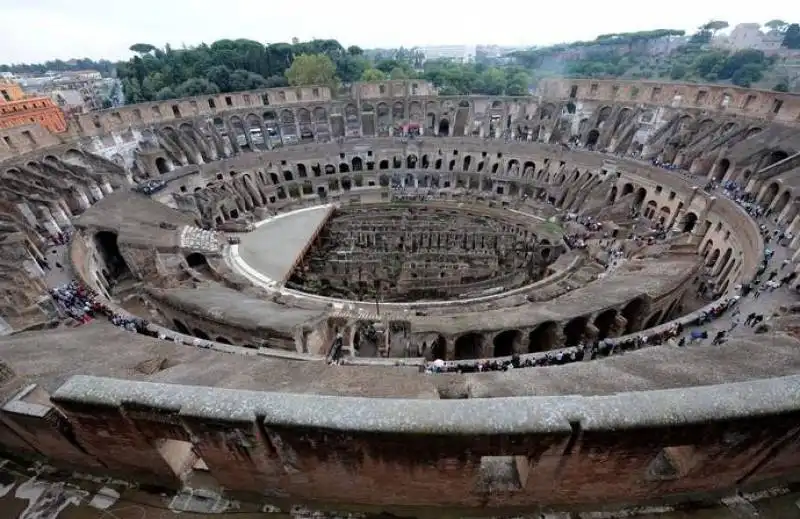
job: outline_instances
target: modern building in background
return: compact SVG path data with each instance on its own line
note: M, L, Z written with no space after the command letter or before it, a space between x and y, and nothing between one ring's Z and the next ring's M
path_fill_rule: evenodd
M26 95L19 84L5 79L0 79L0 128L7 128L36 123L40 124L52 133L66 132L67 126L64 114L60 108L56 105L50 97L42 96L30 96Z
M472 62L475 58L476 46L472 45L442 45L440 46L434 46L420 47L419 49L424 55L426 61L431 60L450 60L463 63Z

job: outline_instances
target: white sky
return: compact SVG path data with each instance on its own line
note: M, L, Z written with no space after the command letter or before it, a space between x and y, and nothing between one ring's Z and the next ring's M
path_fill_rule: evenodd
M330 0L0 0L0 63L37 62L58 58L126 59L131 55L127 48L134 43L149 43L161 47L167 42L176 47L227 38L247 38L265 43L318 38L335 38L345 46L358 45L365 48L454 44L542 45L567 41L592 39L599 34L669 28L691 30L711 19L727 20L732 26L744 22L765 22L776 17L791 22L800 22L800 1L762 0L754 7L752 3L723 0L672 0L665 2L642 0L538 0L510 0L500 3L457 0L402 1Z

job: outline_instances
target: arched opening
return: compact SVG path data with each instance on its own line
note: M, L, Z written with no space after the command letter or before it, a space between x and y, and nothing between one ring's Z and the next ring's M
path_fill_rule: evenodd
M385 170L389 169L389 161L385 159L379 162L379 170Z
M350 170L350 169L349 165L345 163L341 163L339 167L339 172L342 173L349 172Z
M773 207L773 213L780 214L789 202L791 198L791 194L789 190L785 190L780 196L777 201Z
M158 170L159 174L165 174L169 172L170 170L167 162L165 158L161 157L157 157L155 162L157 170Z
M442 118L439 123L438 132L439 137L444 137L449 136L450 129L450 125L449 121L445 118Z
M720 160L716 167L714 171L713 178L718 181L722 181L726 174L730 166L730 162L727 158L723 158L725 159Z
M634 201L634 208L639 209L644 201L647 195L647 190L644 188L639 188L636 192L636 193Z
M493 357L502 357L511 356L517 348L521 338L521 332L517 330L506 330L496 335L493 341Z
M690 212L686 214L684 220L684 224L682 230L685 233L692 232L697 223L698 217L694 212Z
M608 309L598 315L597 316L594 321L594 325L598 330L598 339L602 340L610 336L616 323L617 311L614 309Z
M332 175L336 173L336 168L334 165L330 164L326 164L324 168L324 171L326 175Z
M613 204L616 200L618 190L616 185L613 185L611 189L609 195L609 199L608 197L609 204Z
M568 346L575 346L581 343L584 337L586 331L586 327L589 321L588 317L582 316L581 317L577 317L569 321L564 327L565 345Z
M719 248L716 248L712 253L706 265L709 268L713 268L717 263L719 259L721 252Z
M597 130L592 130L588 133L586 143L586 147L593 148L597 143L599 139L599 131Z
M354 157L351 162L353 171L362 171L363 169L363 162L361 158L359 157Z
M232 342L228 339L224 337L220 336L215 339L215 342L221 343L223 344L232 345Z
M95 234L95 241L96 247L106 267L105 269L110 273L110 278L115 279L122 277L130 272L129 268L122 255L118 245L118 237L116 233L108 231L101 231Z
M463 162L463 171L469 171L472 161L472 159L470 155L468 155L464 157Z
M205 340L210 340L210 338L206 333L201 330L197 328L196 328L192 330L192 335L193 335L198 338Z
M726 265L727 265L731 258L732 252L732 248L728 247L722 257L722 259L718 264L719 268L717 272L718 273L720 273Z
M762 169L767 168L777 163L786 159L789 155L785 152L781 150L776 150L771 153L768 157L766 162Z
M627 183L623 186L622 195L623 197L634 192L634 187L631 183Z
M778 194L780 187L778 183L774 182L770 184L765 192L763 197L761 201L765 206L769 206L773 201Z
M640 330L642 321L643 321L647 306L645 300L641 298L635 298L626 305L621 312L626 321L625 333L628 334L633 333Z
M432 343L430 349L432 360L441 359L445 359L447 354L446 351L446 340L444 336L438 335L436 339Z
M186 325L181 321L177 319L173 319L173 325L176 331L183 334L188 335L192 335L190 331Z
M208 264L206 256L203 254L195 252L190 254L186 256L187 265L191 268L198 269L207 268Z
M417 157L414 155L409 155L406 160L406 164L407 168L412 169L416 168L417 162Z
M548 321L537 326L534 330L529 333L528 340L528 353L541 352L551 350L557 346L558 338L558 324L552 321Z
M455 343L455 360L464 360L481 358L482 354L483 337L478 333L473 332L460 336Z

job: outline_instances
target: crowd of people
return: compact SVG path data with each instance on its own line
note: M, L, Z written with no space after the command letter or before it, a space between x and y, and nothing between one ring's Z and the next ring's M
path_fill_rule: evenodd
M106 318L114 325L132 332L141 333L153 336L148 330L148 322L138 317L115 313L113 310L99 300L96 293L77 281L72 281L63 285L51 289L50 294L61 310L69 318L80 324L86 324L98 318Z

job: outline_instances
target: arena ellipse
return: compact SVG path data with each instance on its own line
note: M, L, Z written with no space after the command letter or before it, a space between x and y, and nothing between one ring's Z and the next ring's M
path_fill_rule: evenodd
M101 474L171 490L257 502L404 515L610 510L654 504L697 503L795 481L800 470L800 350L790 307L778 308L761 336L732 331L724 345L676 347L665 339L720 311L738 287L756 275L766 250L760 225L716 184L736 184L793 236L799 228L800 96L712 85L555 79L542 82L537 96L524 98L444 97L423 81L358 83L345 95L320 87L274 89L138 105L74 117L65 136L33 126L1 131L3 314L9 334L2 342L0 445L17 458L42 461L61 469ZM73 276L98 296L97 304L113 316L79 326L63 325L63 309L45 294L58 276ZM68 236L66 269L42 272L50 242Z

